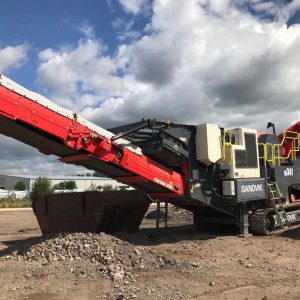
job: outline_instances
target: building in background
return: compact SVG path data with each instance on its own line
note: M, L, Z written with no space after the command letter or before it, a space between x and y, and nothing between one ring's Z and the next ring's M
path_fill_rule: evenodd
M94 186L101 186L110 185L114 188L119 187L124 185L112 179L99 177L93 177L89 176L85 177L79 176L47 176L47 178L51 180L53 185L59 184L60 182L69 181L75 181L78 190L87 190ZM4 175L0 175L0 189L7 190L14 190L16 183L20 182L20 181L24 182L25 186L26 186L26 190L31 191L32 188L35 181L39 176L20 176Z

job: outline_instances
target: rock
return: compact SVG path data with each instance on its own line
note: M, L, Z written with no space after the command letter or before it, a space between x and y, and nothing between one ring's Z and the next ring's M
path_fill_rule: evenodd
M121 272L113 273L112 275L112 279L115 281L119 282L123 280L124 278L124 273L120 271Z
M210 281L209 285L212 286L214 286L216 284L212 281Z
M140 250L138 249L134 249L134 253L138 256L142 255L141 254Z
M248 268L252 268L254 266L250 263L245 266Z

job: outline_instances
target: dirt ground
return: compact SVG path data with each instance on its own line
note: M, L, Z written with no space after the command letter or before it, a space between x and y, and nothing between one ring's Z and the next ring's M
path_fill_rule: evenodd
M213 232L202 232L196 229L187 221L180 221L172 220L169 228L154 229L156 220L145 220L139 234L135 238L131 235L130 242L140 249L145 249L163 257L167 257L177 262L175 266L152 270L132 270L134 278L132 281L115 282L95 272L74 272L70 265L64 263L60 265L38 265L34 262L13 260L4 260L5 255L14 249L14 245L41 235L35 218L31 210L3 210L0 213L0 299L30 299L34 300L89 299L232 299L300 299L300 230L294 230L277 236L241 238L237 236L238 232L231 228L223 228ZM85 266L88 270L88 262Z

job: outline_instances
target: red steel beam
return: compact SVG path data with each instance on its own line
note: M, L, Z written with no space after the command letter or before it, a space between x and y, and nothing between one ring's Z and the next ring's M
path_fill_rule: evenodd
M11 120L20 122L28 125L61 140L66 147L77 150L85 150L86 153L99 160L105 162L115 165L134 174L141 181L149 181L165 189L171 195L178 196L184 194L184 178L178 173L171 170L152 160L146 156L135 153L124 147L113 142L96 132L78 123L75 113L73 120L40 104L5 87L0 84L0 115ZM78 155L60 159L67 163L74 163L84 159L88 159L88 156ZM120 180L122 183L122 178L115 178Z
M116 177L112 178L115 179L117 181L128 184L133 183L143 182L147 182L150 180L141 176L131 176L129 177Z

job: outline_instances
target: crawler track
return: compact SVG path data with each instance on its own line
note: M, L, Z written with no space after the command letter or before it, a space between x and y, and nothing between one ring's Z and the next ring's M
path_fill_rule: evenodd
M252 215L249 219L250 230L252 234L259 235L267 235L278 234L286 231L291 229L300 228L300 220L298 220L294 222L289 222L289 225L287 225L283 228L280 227L275 225L274 221L272 220L271 216L275 214L275 212L273 208L269 208L265 209L259 210ZM300 209L300 203L295 203L285 206L285 209L287 212Z

